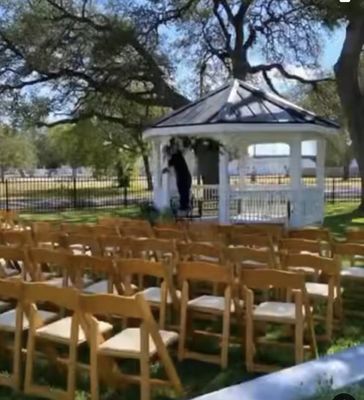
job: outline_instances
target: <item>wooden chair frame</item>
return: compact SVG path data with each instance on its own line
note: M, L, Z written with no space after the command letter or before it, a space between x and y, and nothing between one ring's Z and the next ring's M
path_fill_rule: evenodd
M180 395L184 392L176 370L165 346L148 304L140 293L133 297L128 297L108 295L81 296L80 301L82 312L87 320L90 328L90 335L89 339L90 349L90 358L91 396L93 400L99 400L99 379L105 380L109 387L119 387L128 384L140 384L141 390L141 400L150 400L151 396L151 385L155 384L172 386ZM140 353L131 355L127 352L123 353L116 353L110 352L106 355L100 354L100 346L105 340L98 330L98 322L95 315L117 316L124 319L136 319L141 321L140 330ZM150 336L155 343L158 355L165 369L168 380L154 379L150 377L150 354L149 350ZM118 368L111 360L115 358L124 358L134 357L140 361L141 376L129 375L119 372Z
M5 374L0 375L0 386L7 386L16 391L20 391L21 381L22 381L21 376L22 373L21 368L21 363L23 323L23 286L21 281L4 280L0 280L0 299L15 301L16 307L14 338L14 345L12 346L13 358L12 356L13 367L8 376L4 375ZM1 347L6 345L1 337Z
M323 280L327 282L328 290L328 294L327 298L320 295L312 294L308 293L309 298L314 303L325 299L326 303L325 330L325 334L323 337L319 337L320 339L330 341L332 337L334 317L336 315L341 322L343 314L342 306L341 285L340 273L341 267L338 257L328 258L310 254L287 254L284 258L284 270L290 270L291 268L304 267L308 267L313 269L320 280ZM321 319L317 314L316 319L320 320Z
M231 312L233 303L232 298L233 276L233 272L230 267L203 262L182 262L178 264L178 272L180 284L182 286L181 307L180 332L180 338L178 350L178 357L180 361L186 358L188 358L218 364L224 369L228 366L228 351L230 335L230 328ZM205 281L214 284L224 284L225 288L223 297L224 305L223 310L210 308L195 307L191 307L189 303L190 299L189 291L190 283L194 281ZM186 343L188 333L192 335L196 333L206 335L217 337L221 340L221 351L220 355L209 355L194 351L189 350ZM218 334L193 330L192 326L191 313L222 317L222 333Z
M77 363L77 351L80 319L79 306L79 295L77 291L71 288L55 288L42 283L31 283L29 284L24 284L24 300L29 308L29 327L27 345L27 352L25 374L24 391L26 394L33 395L55 399L70 400L75 398ZM40 302L43 303L49 303L56 306L61 309L65 309L71 312L71 329L69 341L69 352L64 364L67 365L68 370L67 377L67 387L66 391L59 389L50 390L49 387L34 383L33 378L33 367L36 354L35 347L37 337L37 330L45 324L40 318L35 304ZM54 344L65 344L59 341L47 338L48 348L54 348L52 357L54 362L63 361L58 357Z
M254 322L288 324L295 327L295 360L296 364L303 362L304 358L304 330L306 322L310 338L310 348L315 357L317 357L317 346L310 307L305 288L304 274L273 270L249 270L245 269L240 271L240 279L246 310L246 348L245 359L248 372L270 372L276 370L277 366L258 363L254 362L254 357L256 350L256 342L254 338ZM266 290L269 289L287 290L290 298L294 294L295 302L295 318L291 319L286 317L274 316L254 315L255 304L254 297L254 290ZM276 346L282 346L286 347L287 343L269 341ZM267 343L264 339L260 342ZM303 308L305 312L303 315Z

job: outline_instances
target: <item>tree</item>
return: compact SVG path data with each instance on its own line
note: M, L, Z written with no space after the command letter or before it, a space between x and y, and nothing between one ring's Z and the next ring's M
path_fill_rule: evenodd
M168 45L171 37L179 38L178 47L187 59L186 54L197 54L192 65L207 70L218 61L227 74L244 80L255 74L261 73L274 90L270 74L276 70L286 78L307 81L286 70L283 64L283 57L287 62L312 63L318 48L318 25L311 23L310 8L296 0L177 0L146 0L142 2L99 1L79 0L68 1L54 0L30 0L26 2L12 2L0 0L0 91L4 97L12 100L11 114L17 108L29 115L29 103L34 106L30 114L35 121L52 125L67 122L75 122L95 117L101 120L116 123L128 129L140 129L140 125L129 119L122 109L115 107L121 100L145 106L165 108L176 108L186 104L190 101L175 89L173 84L175 68L179 60ZM263 64L253 64L250 58L253 51L265 54ZM161 34L161 27L176 29L178 33L167 38ZM51 113L57 117L51 121L47 118Z
M18 168L20 169L33 167L36 163L36 153L34 147L29 139L24 135L5 125L0 126L0 171L1 181L5 182L5 173L8 168Z
M346 123L339 97L337 91L335 82L326 82L318 88L314 90L313 89L306 93L301 100L302 106L308 109L316 110L315 113L333 120L339 120L342 126L342 130L339 137L332 138L328 139L328 144L326 154L326 165L343 167L343 179L346 180L349 178L350 170L350 164L354 156L349 133L346 127Z

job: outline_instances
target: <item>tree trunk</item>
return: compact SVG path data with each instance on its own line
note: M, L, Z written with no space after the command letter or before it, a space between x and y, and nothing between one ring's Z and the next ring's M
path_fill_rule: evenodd
M359 77L361 53L364 43L364 13L351 17L346 30L346 35L341 54L335 68L335 72L338 90L342 106L346 117L355 155L357 160L362 185L361 190L361 203L359 208L364 210L364 93L360 85Z
M153 185L152 176L149 159L148 154L147 155L144 151L142 154L142 156L144 167L145 172L147 180L147 186L149 191L152 191L153 189Z

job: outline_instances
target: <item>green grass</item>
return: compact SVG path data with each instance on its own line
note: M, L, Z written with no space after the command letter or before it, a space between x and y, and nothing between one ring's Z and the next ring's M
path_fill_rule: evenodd
M248 374L244 368L243 357L239 347L231 347L229 368L223 372L218 366L192 361L186 361L179 363L175 360L176 366L186 392L187 398L191 398L206 393L253 378L253 376ZM134 207L119 209L80 210L45 214L21 214L22 220L29 220L84 223L95 222L98 217L109 215L135 217L139 215L139 208ZM356 212L357 204L339 203L326 205L326 211L325 226L329 227L337 236L342 236L346 228L350 226L359 227L364 225L364 214ZM364 320L347 319L329 346L320 345L320 355L336 352L360 343L364 343ZM137 389L129 392L109 393L104 393L102 399L110 399L135 400L139 397ZM33 397L27 397L21 394L13 394L7 389L0 389L0 400L10 399L15 400L33 400ZM172 392L156 389L153 394L153 400L165 400L175 398ZM88 389L88 379L84 377L81 381L80 387L83 391L78 393L75 400L83 400L87 398L86 393ZM314 398L318 400L332 399L335 393L324 387ZM359 400L364 400L364 392L362 388L354 387L346 390ZM199 349L204 348L210 351L217 350L216 346L210 342L205 340L201 343L197 343ZM263 354L266 361L283 356L272 349ZM281 361L286 361L284 356Z

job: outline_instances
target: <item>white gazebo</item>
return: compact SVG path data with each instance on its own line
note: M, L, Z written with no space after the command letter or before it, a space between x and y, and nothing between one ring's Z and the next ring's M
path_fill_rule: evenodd
M338 134L339 126L331 121L320 117L268 92L262 91L242 81L236 80L228 84L192 103L173 112L160 120L144 132L144 139L152 141L152 156L154 191L154 203L160 209L170 206L169 179L168 174L161 174L166 162L164 158L164 148L169 142L171 138L182 137L208 138L220 143L219 168L219 185L193 185L194 197L206 199L211 198L218 199L217 216L220 223L242 222L246 221L283 222L290 226L298 227L322 222L324 213L325 155L326 137ZM280 185L260 185L248 183L245 176L248 145L282 143L289 145L289 177ZM302 179L302 145L308 141L314 143L316 150L316 179L307 186ZM239 179L233 179L229 176L228 167L232 155L239 159Z

